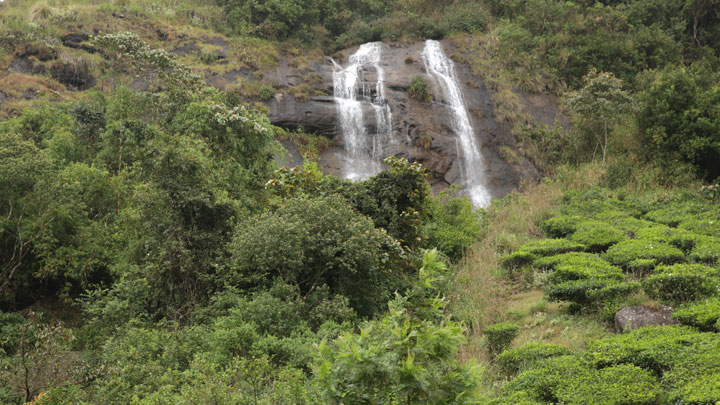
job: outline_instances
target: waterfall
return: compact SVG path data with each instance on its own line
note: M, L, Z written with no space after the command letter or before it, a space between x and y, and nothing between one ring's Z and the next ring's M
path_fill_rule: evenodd
M334 97L338 112L340 126L346 153L343 164L343 176L352 180L366 179L382 170L381 162L385 155L386 150L393 142L391 109L385 98L384 71L380 65L383 48L381 41L361 45L357 51L349 57L349 65L344 69L336 63L333 75ZM375 124L375 133L370 133L365 122L363 107L370 106L374 112ZM366 73L373 69L376 75L374 92L366 77Z
M454 68L454 64L445 54L439 42L432 40L427 40L422 53L422 58L428 73L434 77L450 110L452 127L458 139L461 156L461 176L467 192L474 206L486 207L490 204L491 198L485 182L485 165L475 134L467 107L462 94Z

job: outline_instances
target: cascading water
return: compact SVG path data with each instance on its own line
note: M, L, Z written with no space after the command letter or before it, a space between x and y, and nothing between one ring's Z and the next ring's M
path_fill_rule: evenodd
M362 44L357 51L349 57L349 64L345 69L335 63L336 69L333 74L334 97L338 112L341 130L347 155L344 160L344 177L354 180L364 179L376 174L382 169L381 162L388 146L393 142L391 109L385 98L384 71L380 65L383 48L382 42ZM367 104L374 110L376 134L369 133L364 117L363 108ZM377 73L374 93L365 74L371 68Z
M422 58L428 73L435 78L452 114L451 123L459 141L460 151L462 155L461 166L462 179L471 200L475 206L486 207L490 204L491 198L485 180L485 164L477 142L467 107L458 82L453 63L445 54L439 42L432 40L427 40L422 53Z

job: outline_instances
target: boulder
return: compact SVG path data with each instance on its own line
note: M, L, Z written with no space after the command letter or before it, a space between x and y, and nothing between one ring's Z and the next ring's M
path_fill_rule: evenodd
M658 308L651 308L643 306L635 306L625 307L616 313L614 319L616 331L623 332L648 326L661 325L670 325L680 323L671 317L674 310L671 306L662 305Z

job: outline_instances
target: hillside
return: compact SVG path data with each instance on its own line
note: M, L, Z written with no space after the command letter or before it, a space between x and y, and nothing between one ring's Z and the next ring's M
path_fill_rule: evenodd
M509 403L720 404L720 92L720 3L716 0L619 0L562 2L551 0L260 0L148 0L5 0L0 5L0 402L11 404L242 404Z

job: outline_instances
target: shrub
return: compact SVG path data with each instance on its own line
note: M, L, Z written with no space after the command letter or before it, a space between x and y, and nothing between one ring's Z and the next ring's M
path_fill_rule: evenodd
M720 402L720 374L715 369L715 373L710 373L698 376L690 382L674 393L672 398L673 403L690 404L715 404Z
M648 371L632 365L619 365L600 370L569 376L565 382L559 385L555 391L555 395L560 403L597 404L603 403L608 404L648 404L656 404L660 393L659 385L655 377Z
M654 227L644 228L637 231L636 236L638 239L649 240L666 243L676 247L686 252L691 250L697 242L704 237L683 229L673 228L662 226L652 226Z
M572 354L568 348L554 344L539 342L533 342L517 348L506 350L498 356L498 365L503 372L508 375L513 375L525 370L533 368L540 362L549 358L559 356Z
M692 302L685 304L680 307L674 312L672 316L683 324L694 326L705 331L711 331L715 330L720 331L718 323L720 319L720 297L715 296L700 301Z
M597 252L605 251L609 247L618 243L626 239L625 233L619 229L600 221L588 221L579 225L576 232L571 236L570 240L587 246L590 251Z
M536 367L522 372L514 379L510 383L507 390L508 394L515 392L524 392L533 399L545 403L549 402L553 403L558 402L556 395L556 391L558 387L566 383L570 376L577 378L583 375L590 373L588 366L580 357L572 355L564 355L562 356L556 356L539 362Z
M709 237L697 240L688 257L691 261L708 264L716 264L720 259L720 239L717 239Z
M594 341L589 344L585 357L590 363L599 368L603 368L620 364L631 364L655 372L658 376L669 369L690 350L713 336L709 334L703 334L687 326L650 326L643 328L639 328L628 333Z
M436 260L437 251L427 251L425 255L417 284L403 296L398 295L389 304L389 310L381 319L368 322L362 326L359 333L346 333L329 343L320 343L314 367L316 379L326 400L321 403L346 403L351 404L392 403L392 398L401 398L408 403L464 404L472 402L472 393L478 381L471 365L458 363L457 351L464 341L463 328L443 312L446 302L440 295L441 290L434 284L446 278L447 268Z
M275 93L275 89L271 86L264 84L260 86L258 95L261 101L267 101L271 100Z
M715 215L700 214L682 221L679 225L680 228L686 229L699 234L720 238L720 219Z
M424 102L428 102L432 101L433 97L428 91L428 83L423 77L415 76L412 80L409 88L408 89L408 93L410 97L416 100Z
M516 325L509 322L502 322L490 326L482 331L487 338L488 349L491 354L498 355L508 347L509 347L513 339L518 335L520 328Z
M546 256L557 255L563 253L579 251L585 250L586 246L578 243L572 242L566 239L544 239L540 240L535 240L521 246L518 250L540 256Z
M467 197L459 198L452 198L445 194L429 199L428 219L425 221L426 245L437 248L454 261L460 260L466 248L470 246L480 238L483 223L482 211L477 211Z
M569 301L586 308L593 306L598 307L609 302L628 295L634 292L639 288L639 284L635 283L624 282L612 279L589 278L548 284L545 289L548 298L555 301Z
M703 333L700 339L695 338L692 344L685 346L683 354L668 372L663 375L663 384L670 389L669 402L676 404L716 404L720 399L720 393L718 389L720 382L716 379L720 374L720 353L717 349L720 345L720 335Z
M684 260L684 256L683 252L676 248L660 242L636 239L632 240L623 241L612 247L607 251L606 256L610 263L627 268L630 262L639 259L656 259L658 263L669 264L680 262Z
M556 269L565 266L577 266L600 271L608 269L616 269L616 268L595 254L583 252L570 252L556 255L543 257L537 259L532 263L535 267L543 269Z
M627 264L626 268L629 273L635 275L636 277L640 277L651 272L655 267L657 265L657 261L654 259L635 259Z
M710 295L717 294L720 289L720 280L717 276L717 270L698 264L676 264L669 266L661 266L657 267L651 276L643 284L644 289L649 296L658 300L674 304L705 297Z
M548 236L552 238L563 238L567 237L576 231L577 225L582 219L582 217L576 216L561 215L544 220L540 225L542 231Z
M536 260L537 256L529 252L523 251L517 251L510 254L502 256L499 260L500 264L505 268L510 270L522 267L528 265L532 263Z

